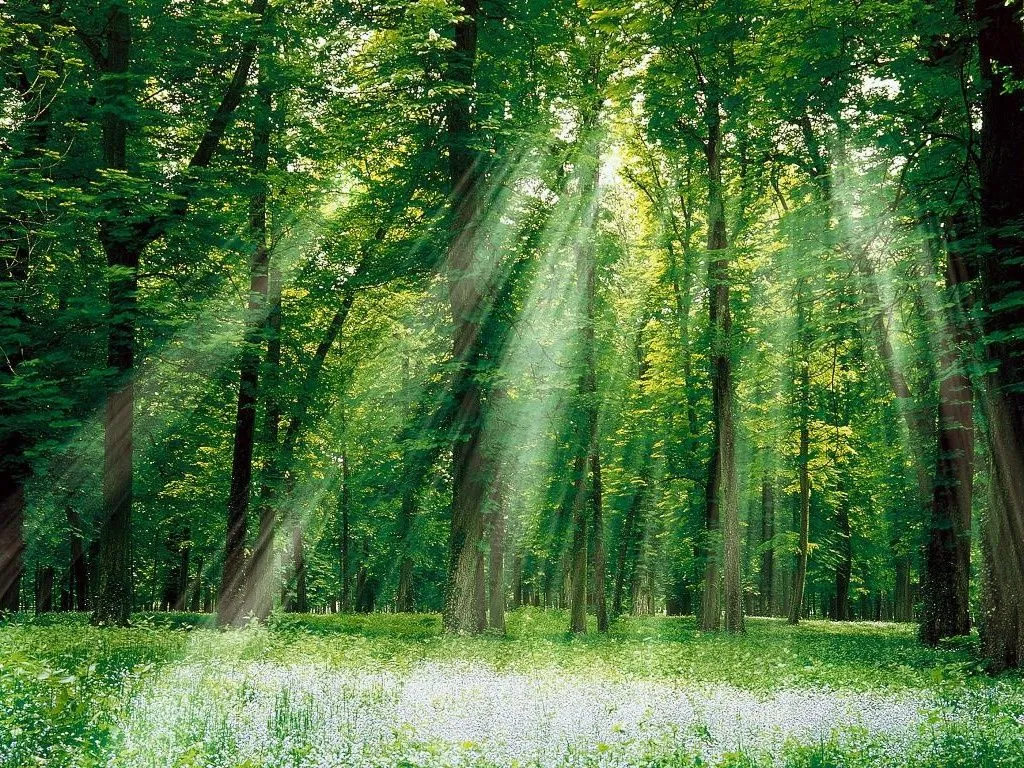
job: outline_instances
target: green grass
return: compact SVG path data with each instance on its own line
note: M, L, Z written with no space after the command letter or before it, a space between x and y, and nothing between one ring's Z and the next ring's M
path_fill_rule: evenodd
M732 691L745 702L786 695L865 696L864 701L929 701L928 711L898 747L886 736L853 730L775 742L770 754L755 745L706 753L699 721L680 733L630 731L612 745L596 739L569 747L552 765L617 765L619 750L628 748L631 764L687 766L886 766L920 768L966 766L1024 766L1024 683L1017 675L985 676L972 639L933 651L916 644L912 625L808 622L793 628L778 620L750 619L743 637L697 633L692 619L630 618L618 622L608 636L569 637L564 614L525 610L509 614L509 636L448 637L435 615L275 616L269 626L222 632L209 628L208 617L184 614L139 615L132 629L92 628L83 616L15 617L0 626L0 766L253 766L503 764L470 739L452 746L405 729L374 721L383 735L348 762L316 762L325 745L323 730L352 722L353 734L339 732L335 742L363 738L358 721L395 707L395 686L348 683L352 674L377 675L401 682L427 670L487 670L487 681L527 676L539 685L580 686L579 690L634 690L628 686L651 684L643 691ZM247 728L263 736L255 747L237 735Z

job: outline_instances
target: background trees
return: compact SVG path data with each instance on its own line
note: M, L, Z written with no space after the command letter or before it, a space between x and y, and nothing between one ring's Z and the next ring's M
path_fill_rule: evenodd
M89 607L101 622L126 622L138 607L216 608L225 623L273 610L442 610L451 631L501 630L506 605L569 607L574 632L626 612L700 613L703 628L742 631L744 614L920 619L926 643L966 632L977 616L996 666L1020 663L1015 482L1014 366L1017 142L1019 8L911 1L839 8L820 2L613 3L488 2L188 4L116 1L69 7L25 1L3 6L0 172L0 415L0 599L7 610L31 607L23 582L34 574L39 606ZM985 540L983 581L970 554ZM971 599L985 581L985 611Z

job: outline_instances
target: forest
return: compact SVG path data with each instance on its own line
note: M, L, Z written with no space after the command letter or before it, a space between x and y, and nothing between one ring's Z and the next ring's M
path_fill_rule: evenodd
M1024 118L1024 2L1007 0L0 0L0 766L526 766L948 767L1024 765Z

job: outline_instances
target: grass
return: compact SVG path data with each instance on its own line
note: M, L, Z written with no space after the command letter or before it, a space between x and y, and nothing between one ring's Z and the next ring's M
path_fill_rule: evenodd
M208 617L183 614L139 615L132 629L92 628L82 616L15 617L0 626L0 766L164 766L232 768L334 766L741 766L944 768L975 766L1024 766L1024 681L1016 675L985 676L972 639L933 651L916 643L911 625L809 622L793 628L777 620L749 619L745 636L701 635L690 619L630 618L618 622L609 636L570 637L563 614L524 610L509 615L509 636L448 637L435 615L275 616L269 626L222 633L208 627Z

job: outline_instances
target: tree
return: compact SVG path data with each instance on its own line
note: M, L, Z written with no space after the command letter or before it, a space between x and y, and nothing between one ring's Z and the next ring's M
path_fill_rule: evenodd
M985 245L981 262L981 279L987 370L985 404L990 465L990 501L983 548L986 575L982 635L984 652L995 669L1019 666L1024 658L1024 559L1024 460L1020 452L1020 436L1024 433L1024 367L1021 363L1020 329L1024 326L1024 304L1019 297L1020 285L1024 285L1022 227L1024 212L1024 91L1015 85L1024 79L1024 32L1017 5L988 0L976 0L975 13L978 25L978 47L983 88L980 175L980 206Z
M98 238L107 257L109 325L107 363L113 374L105 409L103 498L104 508L100 539L100 580L94 608L94 622L128 624L133 603L131 565L131 526L133 462L134 387L132 378L136 355L138 271L142 254L151 243L165 235L170 224L187 211L189 187L184 186L163 211L137 211L132 204L135 183L130 174L128 137L134 117L131 105L136 101L135 82L131 72L133 22L128 8L121 2L109 2L104 9L102 31L82 30L80 36L91 57L101 84L101 146L106 200L98 222ZM232 77L187 166L189 172L208 167L243 96L255 52L255 37L244 43ZM251 13L259 19L266 11L266 0L254 0Z

